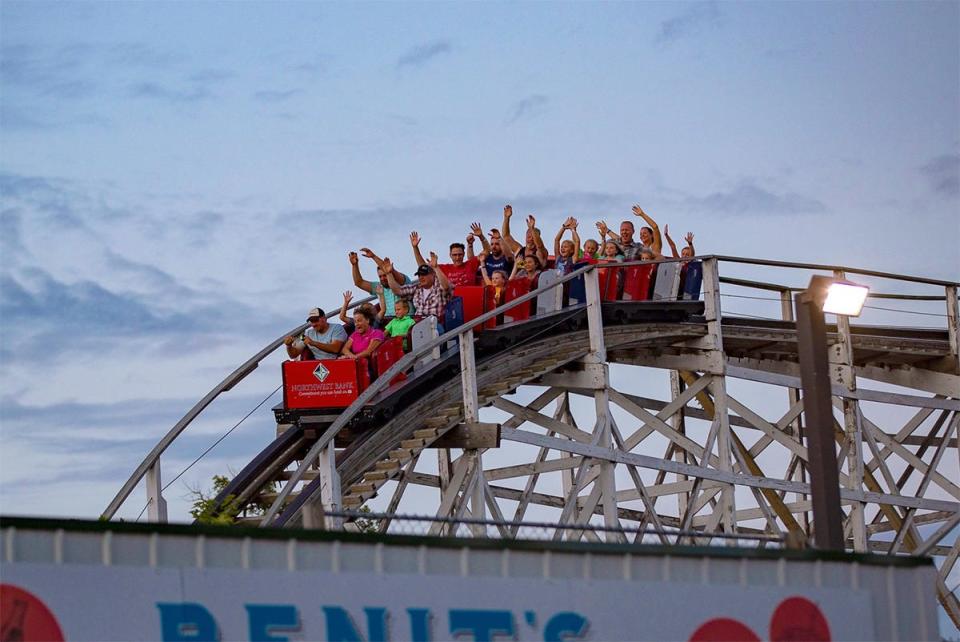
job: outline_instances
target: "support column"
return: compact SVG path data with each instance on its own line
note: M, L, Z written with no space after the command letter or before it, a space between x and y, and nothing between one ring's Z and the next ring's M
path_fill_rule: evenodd
M598 446L607 449L613 448L612 426L609 402L609 368L607 361L602 319L602 314L598 270L593 268L584 275L587 301L587 315L590 352L584 359L588 368L593 367L603 380L603 386L594 391L596 422L594 429L594 440ZM608 461L600 461L600 478L596 481L600 486L605 527L620 528L616 496L615 475L615 463ZM617 533L607 531L607 541L621 541L621 536Z
M148 519L154 523L167 523L168 519L167 514L167 506L166 501L162 496L162 487L160 463L159 457L156 462L147 470L145 478L146 488L148 503Z
M460 335L459 340L464 423L469 424L476 424L479 420L479 406L477 388L473 329ZM483 475L482 453L480 449L469 449L464 452L473 467L475 478L471 487L470 512L473 519L481 520L486 518L486 512L484 486L486 482ZM480 527L475 529L475 534L479 534Z
M557 399L557 407L553 417L561 422L573 426L577 426L569 407L569 392L565 392ZM574 483L574 474L573 469L566 469L561 471L561 477L562 495L565 497L569 495ZM569 458L573 456L570 453L562 451L558 454L562 458ZM557 436L563 438L562 434Z
M948 334L953 365L957 374L960 374L960 312L958 312L958 290L956 286L946 286L945 290L947 313Z
M791 290L783 288L780 292L782 320L795 322L794 310L791 295ZM804 427L801 413L789 424L794 431L794 435L799 443L804 443ZM794 479L803 483L807 483L807 469L806 464L802 459L798 459L793 474ZM793 408L800 400L800 393L798 388L788 387L787 391L789 403L788 408ZM802 514L802 525L804 532L809 538L810 532L810 520L809 511L804 510ZM796 502L806 501L808 497L801 493L795 493L794 497Z
M851 398L842 398L845 439L848 445L846 461L847 465L847 488L858 492L863 490L864 469L863 464L863 444L862 421L858 402ZM835 375L832 379L842 384L852 393L857 387L853 361L853 351L849 317L842 315L837 315L839 343L833 347ZM863 502L852 502L849 516L854 550L860 552L867 552L867 539L865 519L865 508ZM833 275L838 279L845 279L844 271L836 270Z
M339 473L336 469L335 450L333 439L329 444L320 451L317 462L318 475L321 480L320 497L320 505L315 503L310 507L305 507L304 514L304 528L320 528L328 530L338 530L342 528L343 518L329 516L328 513L336 513L342 511L342 497Z
M724 354L718 259L708 257L703 263L704 316L707 322L707 335L706 339L710 346L708 361L709 371L713 376L709 386L714 399L715 409L715 419L718 423L717 431L718 469L727 472L732 472L733 460L731 446L731 429L729 421L725 380L726 362ZM736 519L735 488L732 484L726 484L721 487L720 506L716 509L721 511L721 521L725 533L733 533L737 532ZM737 542L730 538L727 545L736 546ZM704 454L704 461L708 463L710 452Z
M844 550L844 537L833 424L834 420L831 404L830 377L826 344L826 331L823 311L809 290L797 295L796 302L799 365L800 365L809 460L815 542L818 548L826 550Z
M670 370L671 401L675 402L683 390L684 385L680 377L679 372L675 370ZM685 423L684 408L680 408L670 419L672 427L680 434L685 435ZM677 494L678 509L678 515L685 515L688 503L691 499L688 492L682 492ZM684 464L688 463L687 450L680 448L673 449L675 459ZM677 473L675 477L678 482L687 481L688 477L685 473Z

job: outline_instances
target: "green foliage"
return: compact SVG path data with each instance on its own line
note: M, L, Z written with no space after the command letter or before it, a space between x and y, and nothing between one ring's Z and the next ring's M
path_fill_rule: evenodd
M376 519L356 518L355 524L361 533L377 533L379 529L380 520ZM361 513L368 514L372 512L368 506L362 506L358 512Z
M198 488L189 490L193 501L193 506L190 513L199 524L232 525L236 523L238 517L256 516L263 515L269 507L268 503L258 498L246 506L242 506L234 495L228 495L218 505L216 498L228 485L232 479L224 475L214 475L212 479L212 488L208 493ZM263 490L268 493L275 492L275 484L271 483Z

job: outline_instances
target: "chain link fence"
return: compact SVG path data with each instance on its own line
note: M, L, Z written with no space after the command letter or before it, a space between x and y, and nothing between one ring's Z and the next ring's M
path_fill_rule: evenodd
M753 548L806 548L806 538L791 538L788 534L704 532L700 530L684 531L677 529L656 530L650 527L610 527L601 523L567 524L527 521L519 522L380 513L364 510L356 511L326 512L325 519L328 528L341 528L353 532L429 537L484 538L551 542L572 541L645 545L739 546Z

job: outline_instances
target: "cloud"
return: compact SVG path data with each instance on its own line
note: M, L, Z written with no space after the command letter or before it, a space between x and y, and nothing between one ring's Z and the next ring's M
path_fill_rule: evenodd
M283 102L295 96L303 93L303 89L292 89L288 90L266 90L258 91L253 94L253 98L258 101L268 103L272 103Z
M99 48L106 62L120 66L158 69L169 68L182 59L180 55L150 47L140 43L117 43Z
M498 228L503 205L513 203L517 216L522 212L532 212L540 216L552 216L569 215L569 211L601 212L613 209L629 209L636 196L587 191L567 191L514 195L468 195L402 204L393 204L360 209L328 209L290 210L277 215L276 226L295 229L322 224L332 235L342 231L349 236L355 236L357 221L382 221L376 228L380 233L395 236L400 230L409 231L411 220L422 226L458 221L456 225L465 228L469 221L481 219L488 221L493 217Z
M128 87L128 94L135 98L151 99L174 103L193 103L210 98L212 95L208 89L198 84L181 89L172 88L152 82L134 83Z
M48 222L61 228L74 229L85 229L85 224L75 211L77 204L87 200L71 188L68 182L55 179L0 172L0 190L8 206L8 211L27 210L33 215L41 212Z
M396 65L398 69L409 66L418 67L439 56L450 53L452 50L451 44L445 40L439 40L433 42L425 43L412 48L398 58Z
M955 197L960 195L960 154L947 154L932 159L927 163L919 168L920 173L927 179L932 190L938 194L947 197Z
M218 84L231 79L235 77L235 73L231 71L222 69L204 69L193 73L188 76L188 81L193 83Z
M330 56L322 54L318 54L311 58L297 63L282 65L285 70L307 75L314 76L326 72L329 67L330 60Z
M715 26L719 23L720 13L717 3L712 1L692 4L685 11L679 15L662 22L655 41L659 44L667 44L698 34L705 28Z
M539 94L534 94L523 99L513 104L507 117L506 124L510 125L524 118L532 118L543 113L549 100L546 96Z
M147 68L156 70L170 67L178 60L177 56L136 43L94 44L85 43L75 43L55 48L21 44L5 45L0 49L0 76L6 86L32 90L40 95L75 99L92 95L99 86L93 79L103 77L103 67L108 66L139 69Z
M717 191L704 196L688 195L680 199L680 205L690 210L727 214L773 215L812 214L827 212L827 206L817 199L792 192L776 193L759 185L752 179L745 179L731 189L724 191Z

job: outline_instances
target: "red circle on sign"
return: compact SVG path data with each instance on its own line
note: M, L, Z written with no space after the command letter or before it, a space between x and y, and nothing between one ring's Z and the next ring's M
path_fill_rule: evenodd
M817 605L804 597L791 597L781 602L775 610L772 616L770 626L770 634L771 642L830 642L831 638L829 626L825 617Z
M761 642L759 637L748 627L740 621L728 618L716 618L703 623L691 636L688 642Z
M55 616L39 598L25 590L11 584L0 584L0 641L15 640L25 642L64 642L64 636Z

